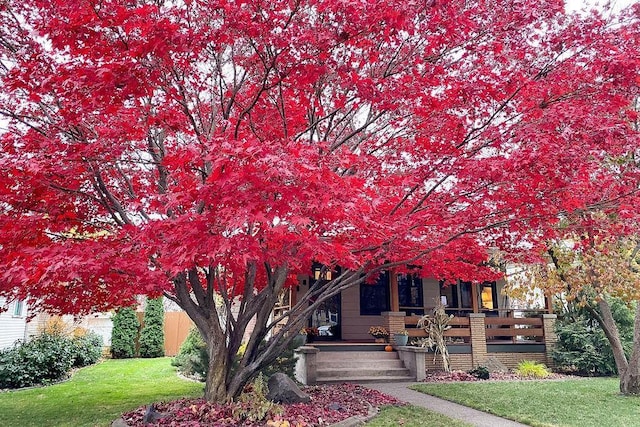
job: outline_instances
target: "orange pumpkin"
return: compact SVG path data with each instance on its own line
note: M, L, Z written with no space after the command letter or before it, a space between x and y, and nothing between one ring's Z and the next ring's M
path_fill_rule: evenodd
M386 345L384 349L385 349L386 352L390 352L393 351L393 347L390 345Z

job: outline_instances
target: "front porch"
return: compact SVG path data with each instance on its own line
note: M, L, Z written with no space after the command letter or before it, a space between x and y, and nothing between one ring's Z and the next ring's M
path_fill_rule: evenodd
M382 312L383 325L390 333L390 343L394 348L394 352L384 352L384 344L345 342L319 342L300 347L297 351L298 356L297 377L303 384L314 384L321 382L352 381L357 382L378 381L422 381L428 371L443 369L441 359L428 349L414 346L396 346L394 334L404 329L414 338L426 337L426 332L416 327L420 316L409 316L404 312ZM551 351L556 341L554 330L556 315L546 313L536 317L488 317L483 313L469 313L467 317L454 317L450 323L451 327L444 335L452 340L447 345L450 356L451 369L465 371L497 361L511 370L524 360L531 360L553 366Z
M539 314L534 317L498 317L488 316L484 313L470 313L465 317L453 317L449 323L451 328L443 334L450 340L447 345L451 357L451 367L455 370L468 370L485 364L488 358L493 357L510 369L515 368L521 360L532 360L552 366L551 352L557 340L554 330L556 318L555 314L545 313ZM390 342L395 346L394 334L404 329L413 338L427 337L425 330L415 327L421 316L407 316L405 312L386 312L382 314L383 326L390 332ZM442 368L439 358L427 357L425 370L437 370Z

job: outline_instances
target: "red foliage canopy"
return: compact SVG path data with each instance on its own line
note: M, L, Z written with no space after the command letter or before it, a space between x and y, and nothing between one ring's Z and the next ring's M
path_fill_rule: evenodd
M81 0L0 1L0 115L5 118L0 144L0 295L39 297L43 306L74 312L118 306L138 293L157 294L169 288L175 274L195 266L220 268L225 286L242 285L247 263L287 266L292 274L308 271L311 261L370 269L385 263L421 264L425 274L448 278L488 278L496 273L479 267L491 245L511 252L529 250L551 233L559 217L594 207L633 217L638 184L636 100L640 78L639 4L615 18L567 16L560 0L534 1L452 1L224 0Z

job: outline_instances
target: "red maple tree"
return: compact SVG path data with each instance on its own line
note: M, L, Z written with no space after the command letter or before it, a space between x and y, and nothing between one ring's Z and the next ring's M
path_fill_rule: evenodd
M628 212L638 189L638 162L616 163L616 159L633 155L639 144L633 103L638 92L639 5L614 18L565 15L563 1L421 1L347 2L332 0L187 0L180 2L156 0L0 1L0 116L4 117L0 146L0 294L15 298L34 297L41 308L78 313L128 304L136 294L167 295L188 313L206 340L211 361L205 393L209 401L235 396L259 368L271 362L321 301L388 268L419 264L427 276L484 280L498 273L482 265L490 246L510 254L527 251L556 231L555 224L566 213L594 208ZM289 312L287 325L275 334L270 315L279 293L314 262L345 267L332 281L315 283ZM239 367L230 369L250 319L257 320ZM241 301L238 316L224 316L233 301ZM260 353L257 346L272 331L274 335Z

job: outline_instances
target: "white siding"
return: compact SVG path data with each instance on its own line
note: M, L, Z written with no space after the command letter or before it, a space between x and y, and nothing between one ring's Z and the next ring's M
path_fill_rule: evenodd
M15 302L8 305L8 310L0 313L0 349L10 348L17 340L25 340L26 324L27 308L26 304L23 304L22 316L14 316ZM6 299L0 297L0 306L4 306Z
M111 346L111 337L113 326L111 318L111 313L101 313L86 316L83 318L79 325L84 328L101 336L103 341L104 346Z

